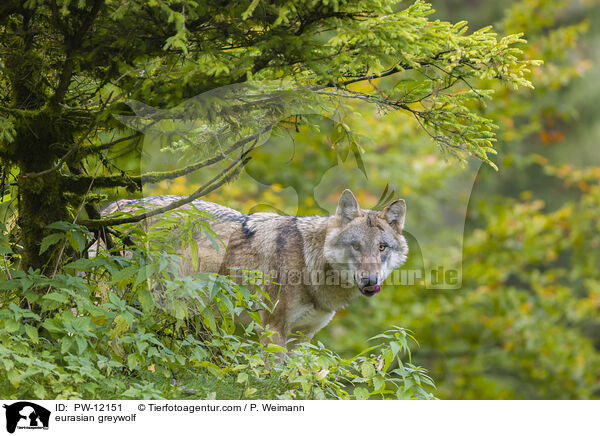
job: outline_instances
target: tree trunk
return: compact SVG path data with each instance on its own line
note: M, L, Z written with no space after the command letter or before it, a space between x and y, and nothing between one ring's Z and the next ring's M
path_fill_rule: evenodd
M22 268L27 271L30 267L52 273L47 267L49 263L51 268L55 258L52 254L52 249L40 254L40 245L43 238L50 233L45 227L53 222L67 219L68 215L64 199L59 189L59 175L55 172L36 179L24 179L19 182L19 214L18 223L20 228L23 247L22 260Z
M25 271L30 268L43 270L46 265L53 263L52 250L48 250L40 255L40 246L42 239L50 233L45 227L55 221L68 219L67 203L61 190L60 173L56 170L40 176L31 176L53 167L59 155L62 155L67 138L71 136L65 126L59 127L60 123L57 114L60 110L53 111L46 108L38 111L30 119L24 120L18 129L17 140L13 151L14 159L20 170L20 175L18 179L18 224L20 229L23 248L22 259L22 267Z

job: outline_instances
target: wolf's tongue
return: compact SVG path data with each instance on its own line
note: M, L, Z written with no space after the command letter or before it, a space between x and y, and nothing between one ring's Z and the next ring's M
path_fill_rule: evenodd
M362 289L364 293L368 293L369 294L374 295L380 292L381 290L381 286L379 285L370 285L372 286L367 286Z

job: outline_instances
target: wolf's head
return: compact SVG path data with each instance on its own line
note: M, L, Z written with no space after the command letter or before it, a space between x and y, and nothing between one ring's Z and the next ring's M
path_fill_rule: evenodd
M381 289L381 284L394 269L405 263L408 252L408 245L402 233L405 221L406 207L405 201L401 199L394 201L385 207L381 212L361 209L356 198L350 190L345 190L340 197L335 215L332 217L325 241L324 254L326 261L337 269L344 270L346 276L352 278L362 294L370 297L378 293Z

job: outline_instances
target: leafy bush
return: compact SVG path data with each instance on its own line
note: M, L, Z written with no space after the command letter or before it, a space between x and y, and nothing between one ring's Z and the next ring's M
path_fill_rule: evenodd
M181 259L172 245L161 243L174 236L169 230L176 220L189 242L198 225L202 231L209 231L204 221L188 220L182 225L176 212L146 233L134 225L125 231L130 235L114 241L117 247L127 238L135 237L136 245L128 246L124 255L95 246L95 256L86 259L84 254L92 235L85 228L62 222L51 225L56 231L42 241L41 250L58 250L78 258L63 265L50 277L33 270L21 271L12 263L18 258L4 234L0 244L3 258L0 288L0 395L5 398L82 399L105 398L197 398L204 399L259 398L268 399L433 398L428 389L434 386L425 370L410 363L409 332L397 327L372 339L373 345L352 359L344 359L320 344L303 343L281 359L284 349L274 344L261 344L253 330L259 323L256 308L269 310L270 302L253 279L248 286L237 284L228 277L204 273L182 276L179 271ZM254 321L244 327L237 326L232 320L243 311L248 311Z

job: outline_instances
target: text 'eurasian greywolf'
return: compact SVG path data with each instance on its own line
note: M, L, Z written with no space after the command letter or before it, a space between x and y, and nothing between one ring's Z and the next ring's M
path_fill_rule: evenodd
M267 284L262 288L274 302L278 298L274 311L261 313L262 323L276 333L271 340L285 346L288 335L297 332L309 338L329 323L337 311L361 294L370 297L380 292L382 283L391 272L405 262L408 251L407 242L402 234L406 210L405 200L400 199L391 203L381 211L362 210L351 190L345 190L340 197L335 214L329 217L315 216L298 217L264 213L244 214L224 206L196 199L192 205L213 215L211 227L227 246L227 250L216 249L202 231L197 237L199 262L184 258L182 268L183 273L192 273L196 264L202 272L230 274L232 270L256 270L272 276L279 285ZM137 203L162 206L183 197L164 195L133 200L119 200L101 211L103 215L128 209Z

